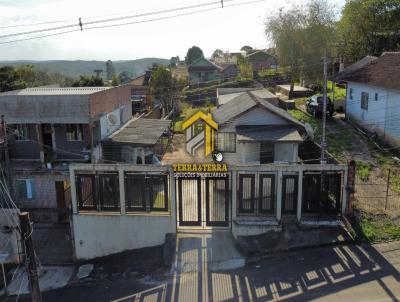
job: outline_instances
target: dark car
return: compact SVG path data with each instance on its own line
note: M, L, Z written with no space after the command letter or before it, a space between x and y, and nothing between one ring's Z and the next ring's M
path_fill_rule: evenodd
M317 95L313 95L306 103L306 108L307 112L311 114L315 117L322 117L323 107L323 96ZM328 116L332 117L334 113L334 105L332 101L331 101L329 97L327 97L326 112Z

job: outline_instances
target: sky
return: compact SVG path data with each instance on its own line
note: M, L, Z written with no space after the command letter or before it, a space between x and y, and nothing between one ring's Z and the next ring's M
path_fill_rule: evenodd
M294 3L304 4L306 0L267 0L244 4L252 0L225 0L223 9L219 3L211 5L166 13L149 15L105 23L88 25L86 22L153 12L207 3L220 2L214 0L73 0L0 0L0 40L2 42L78 29L74 32L38 39L15 42L7 44L0 44L0 60L129 60L150 57L169 58L178 55L183 59L189 47L197 44L208 58L216 48L226 51L237 52L244 44L256 48L266 48L272 45L264 33L264 23L267 17L277 12L278 9L288 7ZM1 37L6 35L65 25L75 25L74 27L39 33L9 37ZM129 22L143 22L134 24L89 30L84 28L102 25L110 25ZM346 0L331 0L336 13L340 12ZM14 26L55 21L64 21L59 23L23 26ZM206 9L207 11L177 17L172 16ZM83 31L79 31L78 21L80 16L83 24ZM172 17L172 18L147 22L154 19Z

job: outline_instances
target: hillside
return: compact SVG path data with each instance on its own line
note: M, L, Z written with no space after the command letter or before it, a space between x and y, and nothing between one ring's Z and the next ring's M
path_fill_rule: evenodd
M105 73L106 68L105 61L97 61L77 60L73 61L63 60L35 61L31 60L22 60L18 61L0 61L0 67L6 65L19 66L17 65L31 64L36 66L41 69L44 69L50 72L58 72L67 76L75 78L81 75L92 75L94 69L103 69L102 77L105 77L106 71ZM117 74L125 70L131 77L133 77L142 73L154 63L166 65L169 65L169 60L158 58L141 58L143 59L112 61Z

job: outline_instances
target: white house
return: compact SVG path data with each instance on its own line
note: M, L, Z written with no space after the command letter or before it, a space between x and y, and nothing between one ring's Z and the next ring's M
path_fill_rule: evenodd
M335 76L334 81L342 81L347 83L346 104L346 116L363 128L378 135L382 139L393 145L400 145L400 123L398 118L400 114L400 52L385 52L379 58L371 57L367 57L350 66Z

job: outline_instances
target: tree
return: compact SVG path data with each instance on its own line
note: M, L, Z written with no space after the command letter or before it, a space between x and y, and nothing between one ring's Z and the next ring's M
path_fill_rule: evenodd
M102 78L95 76L90 76L92 77L81 75L78 81L77 79L71 86L74 87L99 87L104 86L104 82Z
M119 76L118 78L115 74L112 79L111 85L113 86L117 86L121 83L120 82Z
M367 55L373 55L378 56L385 51L395 51L400 49L400 1L396 0L352 0L346 2L338 26L338 52L349 62L354 62L362 58Z
M115 70L113 64L111 60L108 60L106 63L106 72L107 80L112 80L115 75Z
M0 92L10 91L11 90L22 89L27 87L27 83L23 80L20 77L20 76L14 67L10 66L3 66L5 67L0 67Z
M204 56L203 51L197 46L192 46L192 47L188 49L187 54L185 58L185 61L187 65L189 65L193 63L196 60Z
M223 57L224 53L221 49L217 49L213 52L212 57L213 58L219 58Z
M335 37L334 24L334 17L326 3L322 0L312 0L306 7L294 6L288 10L284 11L281 9L278 14L275 14L268 18L266 24L266 34L271 38L274 43L275 51L281 66L285 67L286 72L290 78L291 82L289 94L290 99L293 95L294 82L303 78L313 81L322 79L322 59L325 54L330 58L333 54L333 42Z
M249 51L253 50L253 48L247 45L243 46L240 50L246 53L246 54L250 52Z
M163 106L165 108L166 112L170 112L176 102L179 98L180 92L183 87L180 86L177 79L173 78L170 70L162 66L158 66L152 73L151 80L151 91L153 96L155 100L159 101Z
M180 60L179 56L174 56L176 57L171 57L170 62L170 67L177 67L180 61Z
M119 81L119 82L123 84L128 82L131 78L127 71L123 71L118 75Z

